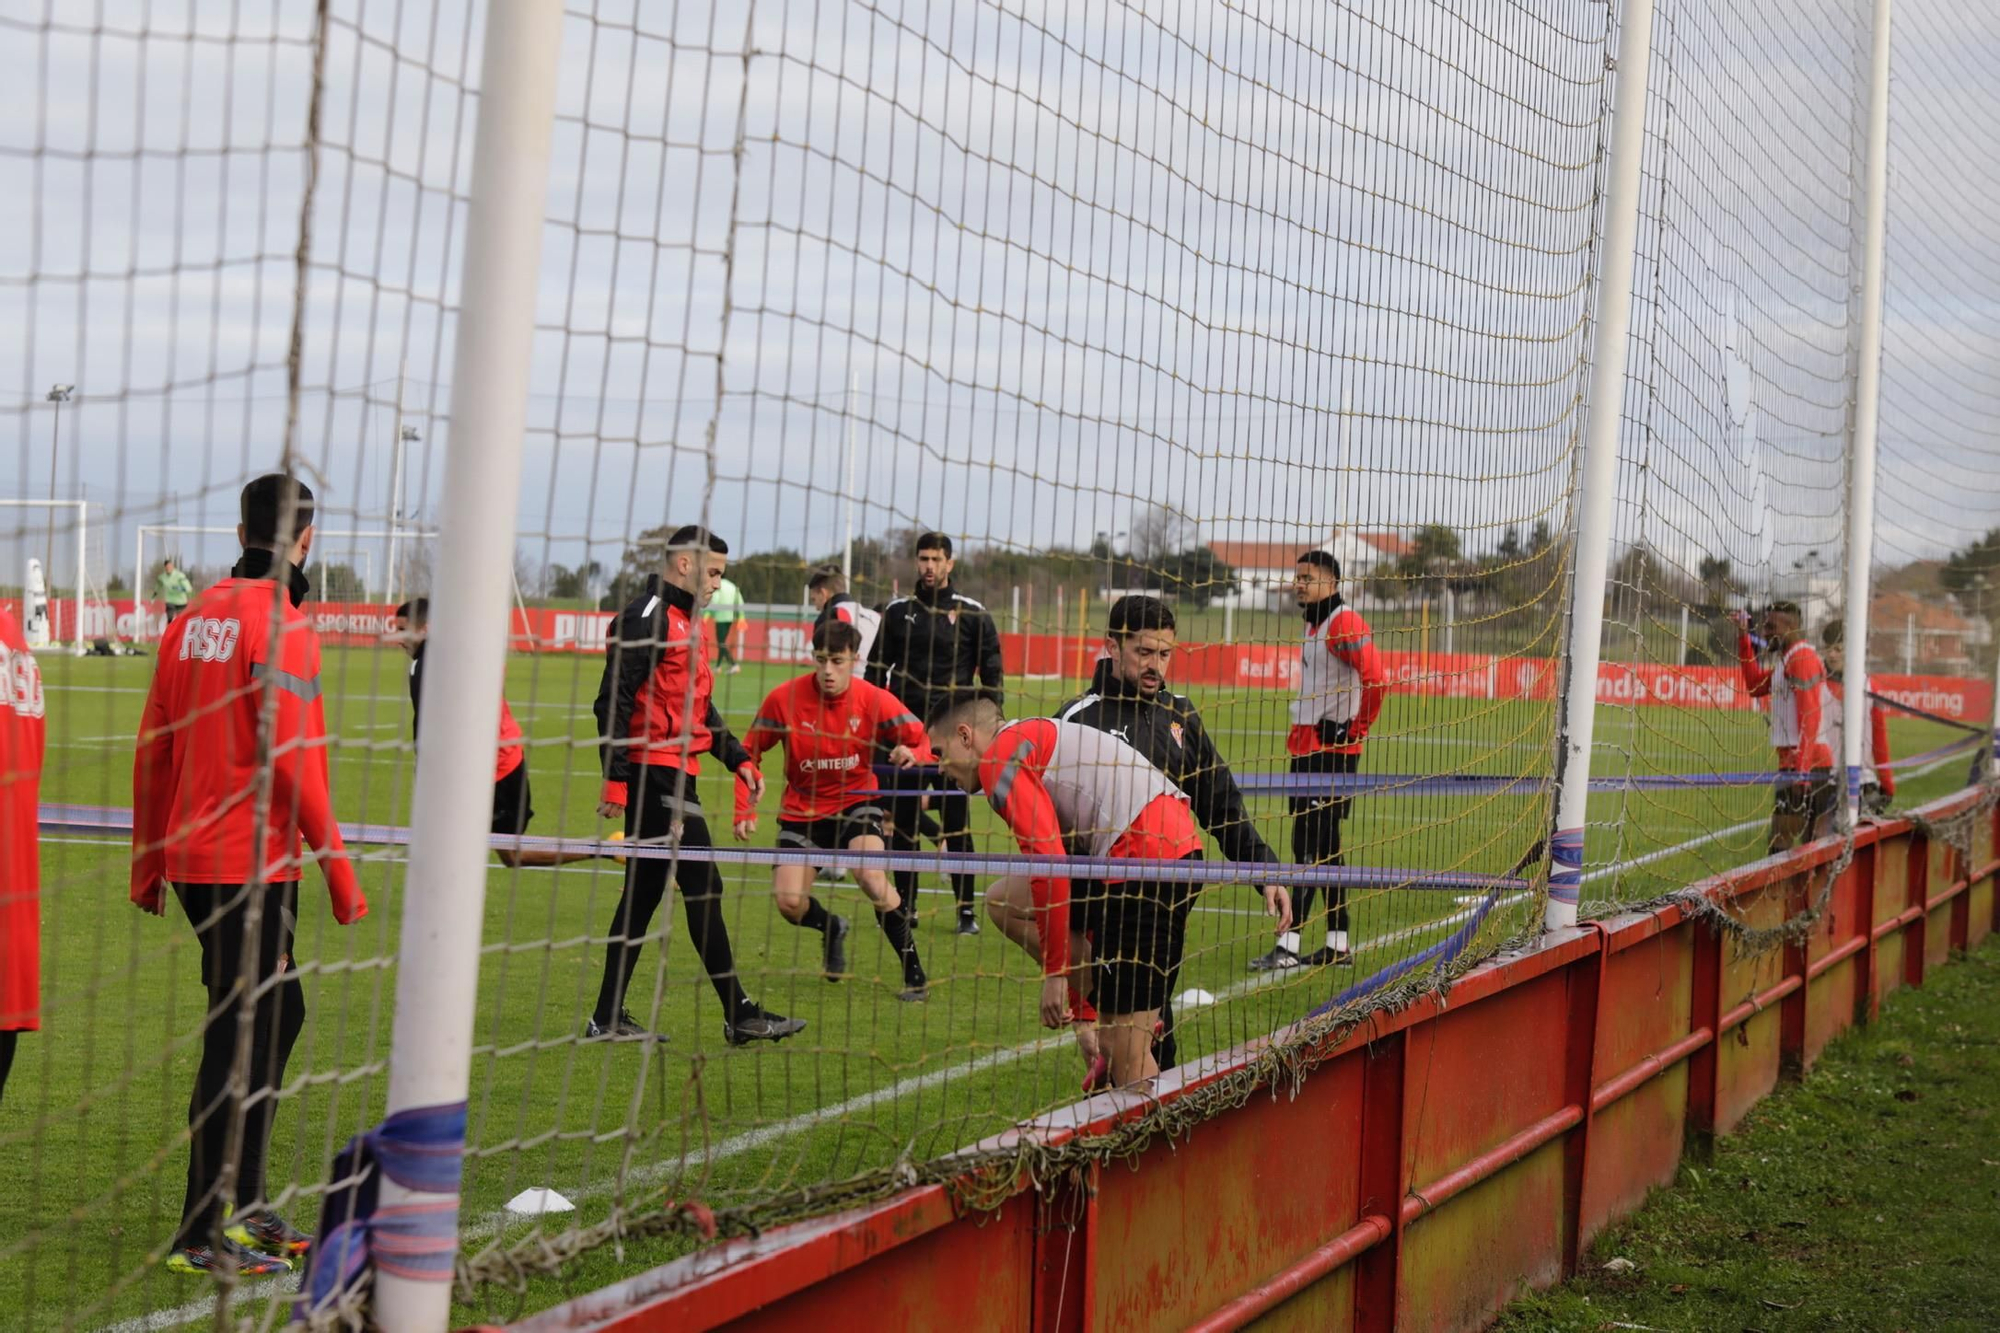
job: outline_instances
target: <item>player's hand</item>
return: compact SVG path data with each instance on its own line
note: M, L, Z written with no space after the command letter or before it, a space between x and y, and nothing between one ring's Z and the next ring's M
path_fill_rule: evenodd
M149 914L164 917L165 881L157 881L133 898L135 905Z
M746 786L752 803L761 801L765 790L765 782L760 770L754 764L746 763L737 769L737 777Z
M602 819L622 821L625 814L625 806L614 802L604 801L598 807L598 814Z
M1040 997L1040 1016L1043 1026L1050 1029L1059 1029L1070 1022L1069 1007L1069 984L1064 976L1058 975L1045 978Z
M733 825L733 834L736 840L740 842L748 841L756 832L758 825L758 819L754 814L746 818L736 820Z
M919 762L913 750L906 745L898 745L888 754L889 762L895 767L901 769L907 769L915 766Z
M1262 887L1261 892L1265 902L1267 914L1276 920L1275 931L1281 934L1290 929L1292 922L1292 904L1290 892L1284 885L1273 884Z
M1746 634L1750 631L1751 618L1748 610L1740 608L1729 612L1727 618L1736 625L1739 631Z

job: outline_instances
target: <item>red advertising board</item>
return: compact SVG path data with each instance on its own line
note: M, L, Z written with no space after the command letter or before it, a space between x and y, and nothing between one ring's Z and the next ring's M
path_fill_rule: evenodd
M1550 699L1561 683L1557 663L1547 659L1471 654L1383 653L1394 693L1469 699ZM1605 662L1599 668L1598 701L1608 705L1638 704L1746 710L1753 706L1734 668ZM1182 687L1293 689L1298 675L1298 648L1288 644L1189 644L1177 656L1173 678ZM603 612L533 608L513 611L513 651L603 653L612 616ZM1876 674L1874 688L1909 705L1959 720L1982 721L1993 715L1991 683L1965 678ZM1049 634L1002 634L1003 656L1009 675L1081 678L1099 657L1099 641ZM739 629L738 657L749 662L810 662L810 620L748 620ZM371 644L384 633L391 607L385 604L315 603L310 608L315 626L328 644ZM165 624L158 603L147 603L143 620L135 602L125 600L84 604L86 638L113 637L143 641L156 638ZM52 607L54 638L67 642L77 607L63 600Z

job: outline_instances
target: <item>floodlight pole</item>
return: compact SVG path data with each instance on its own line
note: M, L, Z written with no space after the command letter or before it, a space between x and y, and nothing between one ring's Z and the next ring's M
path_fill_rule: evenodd
M1892 0L1873 0L1866 131L1863 153L1863 216L1858 365L1855 407L1848 462L1848 515L1842 718L1843 754L1833 757L1845 776L1845 795L1850 825L1856 817L1869 707L1866 689L1879 406L1881 374L1889 76Z
M1556 813L1550 850L1553 862L1545 922L1552 929L1576 925L1580 900L1596 696L1619 452L1640 199L1647 83L1654 9L1652 0L1627 0L1620 19L1604 231L1591 362L1590 398L1579 465L1579 514L1574 537L1569 639L1558 744Z
M437 585L452 594L437 599L427 665L434 678L451 683L426 700L424 748L415 777L408 884L419 887L403 900L387 1102L389 1113L463 1103L468 1095L491 814L491 791L462 777L491 766L509 634L509 583L517 524L528 389L563 24L563 0L511 0L487 12L469 200L440 522ZM420 1276L377 1270L372 1314L386 1333L430 1333L450 1326L451 1263ZM380 1184L380 1206L440 1206L456 1217L458 1195L417 1195L385 1177Z

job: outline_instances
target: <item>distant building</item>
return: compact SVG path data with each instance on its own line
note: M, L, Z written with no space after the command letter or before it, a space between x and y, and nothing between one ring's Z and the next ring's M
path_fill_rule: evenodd
M1330 550L1341 566L1343 584L1351 597L1361 582L1382 567L1410 551L1410 542L1392 532L1340 530L1320 541L1278 542L1217 540L1208 544L1217 557L1230 566L1237 585L1233 593L1214 601L1216 606L1232 605L1240 609L1288 611L1294 606L1292 595L1298 556L1308 549Z
M1981 626L1946 604L1924 600L1905 592L1886 592L1871 602L1869 632L1869 663L1875 670L1940 675L1965 674L1972 666L1971 647L1981 641Z

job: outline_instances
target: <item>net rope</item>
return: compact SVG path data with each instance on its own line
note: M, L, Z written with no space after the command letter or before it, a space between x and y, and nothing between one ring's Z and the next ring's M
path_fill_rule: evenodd
M1592 382L1619 5L566 3L484 916L455 1313L510 1319L715 1240L941 1183L968 1209L1080 1167L1135 1159L1257 1096L1286 1096L1373 1014L1440 996L1471 969L1541 930L1585 402L1618 391L1625 408L1585 859L1590 916L1674 901L1752 953L1811 931L1854 851L1851 821L1829 807L1811 830L1840 840L1773 925L1695 891L1771 849L1773 800L1786 798L1735 612L1799 603L1819 652L1840 613L1862 201L1857 175L1868 49L1866 18L1841 0L1658 6L1648 107L1631 360L1623 385ZM291 1312L292 1281L166 1275L190 1154L185 1101L208 1033L238 1035L231 1082L200 1122L255 1138L272 1108L265 1203L309 1231L336 1149L383 1117L418 750L407 644L385 637L398 602L455 595L436 583L482 6L324 1L112 5L92 22L0 5L13 81L34 113L0 129L0 176L28 204L0 275L19 368L0 495L0 604L25 610L29 555L53 593L83 585L86 623L171 659L68 658L40 649L49 748L39 775L41 1032L23 1038L0 1121L0 1304L34 1323L270 1324ZM1899 4L1892 107L1890 245L1872 632L1856 647L1887 710L1889 817L1968 784L1981 788L1923 835L1965 859L1992 804L1994 263L1978 252L1994 189L1972 154L1997 111L1963 26L1991 22L1923 0ZM335 809L372 910L350 927L309 850L284 969L215 1000L200 988L202 941L170 900L163 923L123 901L131 876L133 746L154 675L169 664L187 638L164 621L158 557L173 555L201 596L236 560L243 484L278 467L314 487L321 529L307 610ZM1063 854L1024 849L1006 819L1003 747L962 803L951 756L843 755L846 804L884 808L883 850L783 843L795 740L837 747L847 720L799 683L814 668L810 580L838 571L872 652L856 672L928 723L943 695L1000 692L1053 795ZM1084 1104L1074 1029L1045 1028L1041 962L987 903L997 881L1077 875L1091 986L1112 989L1141 901L1196 883L1166 1000L1177 1070ZM756 827L737 845L732 766L712 752L680 788L643 763L606 815L605 751L684 745L698 697L737 738L798 707L764 757ZM1205 859L1166 867L1125 843L1130 787L1164 765ZM676 623L667 538L685 523L727 540L734 599ZM1163 685L1187 703L1142 704L1138 638L1109 639L1111 608L1139 596L1172 613ZM307 1016L281 1079L241 1023L296 979ZM1303 553L1338 562L1341 618L1293 596ZM639 947L618 1003L640 1032L597 1038L607 964ZM594 705L627 660L653 657L645 706ZM920 586L920 535L952 542L951 598ZM915 903L913 936L873 918L870 875ZM1280 936L1257 889L1312 902L1296 936ZM796 1033L737 1046L752 1001ZM670 879L642 924L619 905L663 869ZM727 977L708 975L704 931L726 931ZM802 922L777 878L807 865ZM353 1327L366 1292L311 1317ZM947 667L911 645L926 634L957 648Z

